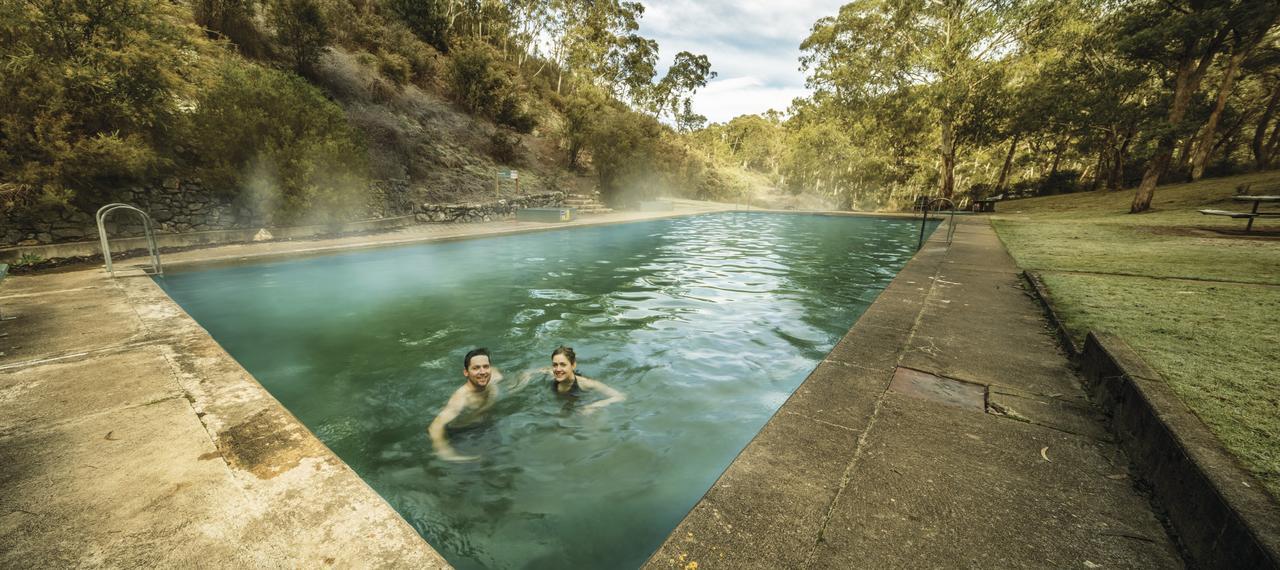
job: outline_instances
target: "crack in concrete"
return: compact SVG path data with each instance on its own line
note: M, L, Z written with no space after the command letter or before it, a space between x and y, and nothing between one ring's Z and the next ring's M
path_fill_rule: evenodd
M20 293L0 296L0 300L7 300L28 298L59 294L64 293L69 293L93 289L97 289L97 285L49 291L43 291L31 293Z
M164 339L148 338L144 335L142 340L137 340L79 352L68 353L37 359L22 361L0 365L0 373L57 362L82 358L153 345L160 344Z
M857 432L858 430L854 428L819 419L803 414L789 411L785 411L786 414L806 419L817 423L853 432Z
M885 387L877 396L873 410L865 428L860 434L852 457L843 472L835 495L827 506L813 543L805 557L802 567L813 567L813 559L824 539L824 535L834 514L835 509L851 480L851 472L858 464L866 448L867 440L877 421L889 390L892 372L886 381ZM924 318L925 308L937 288L936 284L942 272L943 264L941 258L933 269L933 275L929 278L930 282L918 309L910 331L902 347L898 349L896 364L901 365L906 352L904 348L910 346ZM941 255L944 259L950 250L948 249Z

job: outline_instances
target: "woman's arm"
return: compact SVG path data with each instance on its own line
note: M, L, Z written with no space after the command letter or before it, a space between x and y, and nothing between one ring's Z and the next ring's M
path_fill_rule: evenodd
M580 376L577 379L579 386L586 390L600 391L606 398L584 407L583 412L590 413L614 403L624 401L626 398L625 394L601 382Z

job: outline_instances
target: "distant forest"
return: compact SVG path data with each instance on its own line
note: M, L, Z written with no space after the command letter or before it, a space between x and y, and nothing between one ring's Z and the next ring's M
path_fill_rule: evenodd
M792 192L821 192L857 209L904 203L922 192L962 201L979 196L1038 194L1137 187L1131 211L1148 210L1156 184L1274 167L1280 142L1280 34L1277 27L1280 3L1275 0L1013 0L957 1L857 0L816 23L804 43L801 64L815 95L795 102L787 112L745 116L700 130L693 136L710 157L765 172Z
M309 211L354 212L371 183L392 178L421 186L442 186L440 171L470 169L479 181L488 165L520 165L592 176L606 201L617 203L658 192L729 201L754 191L747 179L758 179L785 193L820 196L843 208L896 208L922 194L965 199L1137 187L1131 211L1148 209L1156 184L1274 166L1280 144L1280 0L1010 0L960 1L856 0L813 25L800 62L814 94L783 109L709 125L692 107L693 95L717 75L706 55L683 52L660 74L657 42L638 34L642 2L576 0L14 0L0 5L0 208L23 210L68 207L89 211L130 186L173 176L195 176L232 198L265 179L281 197L280 224L303 218ZM445 101L487 125L480 142L453 141L432 101Z

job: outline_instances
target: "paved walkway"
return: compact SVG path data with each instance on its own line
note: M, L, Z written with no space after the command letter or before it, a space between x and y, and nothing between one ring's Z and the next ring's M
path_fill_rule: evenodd
M1130 483L1125 457L1103 429L1034 300L1024 290L1016 267L984 218L960 218L954 242L948 249L939 231L714 485L647 564L654 568L777 568L1170 568L1184 565L1147 499Z

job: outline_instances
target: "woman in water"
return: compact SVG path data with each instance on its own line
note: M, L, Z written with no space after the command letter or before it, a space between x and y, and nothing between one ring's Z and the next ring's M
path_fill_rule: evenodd
M554 381L551 386L557 395L577 397L581 392L588 391L599 392L607 398L583 407L583 413L590 413L613 403L625 400L625 394L600 382L576 374L576 356L573 348L561 345L552 352L552 365L550 370Z

